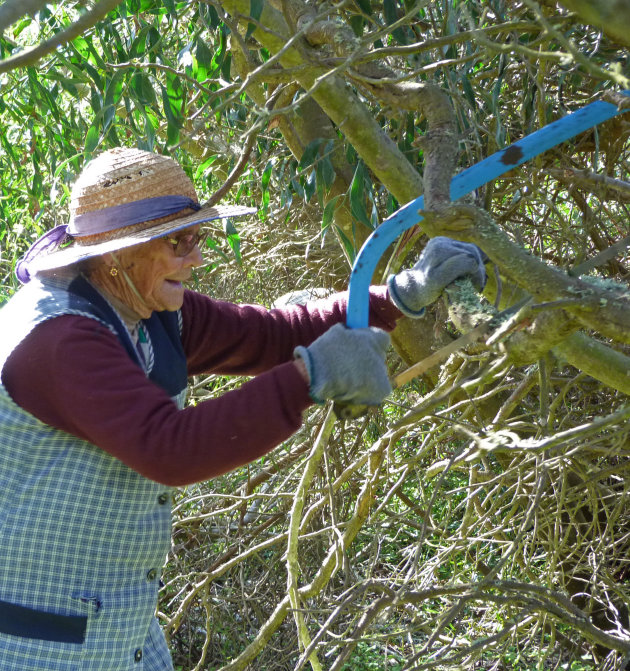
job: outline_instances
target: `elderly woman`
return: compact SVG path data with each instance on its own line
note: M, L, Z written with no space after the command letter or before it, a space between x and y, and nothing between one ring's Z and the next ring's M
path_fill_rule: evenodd
M417 315L457 276L471 274L483 284L483 267L478 248L441 239L414 269L390 278L389 287L375 287L371 293L371 329L345 329L345 297L339 294L323 302L277 310L226 303L183 289L194 267L202 264L200 224L221 217L245 215L253 210L238 206L202 207L185 172L171 159L143 151L119 148L104 153L88 164L72 189L70 225L57 227L38 240L18 265L17 273L24 285L0 312L0 669L29 670L172 670L169 651L154 615L161 568L170 546L171 488L212 478L263 455L298 429L304 410L316 400L331 399L378 404L390 390L384 360L388 334L402 313ZM256 376L237 390L191 407L185 407L187 376L201 373Z

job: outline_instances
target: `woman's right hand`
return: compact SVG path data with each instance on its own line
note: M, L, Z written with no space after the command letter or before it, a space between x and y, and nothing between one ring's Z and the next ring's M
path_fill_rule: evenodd
M391 391L385 360L386 351L390 342L389 334L375 327L351 329L340 323L332 327L307 347L297 347L294 352L297 361L302 360L310 381L310 394L314 401L321 403L326 399L347 403L366 405L379 405Z

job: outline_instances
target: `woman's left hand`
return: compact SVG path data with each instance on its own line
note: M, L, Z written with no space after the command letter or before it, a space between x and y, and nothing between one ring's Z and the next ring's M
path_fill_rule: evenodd
M476 244L461 242L447 237L439 236L429 240L418 261L412 268L390 276L387 282L391 301L408 317L421 317L426 306L436 301L447 286L459 278L468 276L479 291L483 290L487 279L484 264L488 257Z

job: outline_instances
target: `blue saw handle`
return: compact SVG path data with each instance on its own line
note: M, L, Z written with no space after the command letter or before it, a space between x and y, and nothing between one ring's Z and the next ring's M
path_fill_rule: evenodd
M596 101L538 130L456 175L451 181L451 199L456 200L532 158L588 129L627 111L618 109L615 105L602 101ZM380 224L363 245L356 258L350 277L346 324L351 328L368 327L369 299L370 283L379 259L392 242L404 231L419 223L423 219L418 213L424 206L424 200L422 195L398 210ZM630 97L630 90L620 92Z

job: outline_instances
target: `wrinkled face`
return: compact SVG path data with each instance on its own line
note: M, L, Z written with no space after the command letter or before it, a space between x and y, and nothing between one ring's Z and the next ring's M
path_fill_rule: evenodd
M138 300L134 292L129 290L126 279L120 274L116 276L118 286L121 290L118 297L142 317L146 318L154 311L175 311L182 307L184 292L183 283L190 279L192 268L201 265L203 261L200 249L196 244L185 256L177 256L173 241L185 236L198 233L199 229L197 225L141 245L120 251L115 256L142 298L144 305Z

